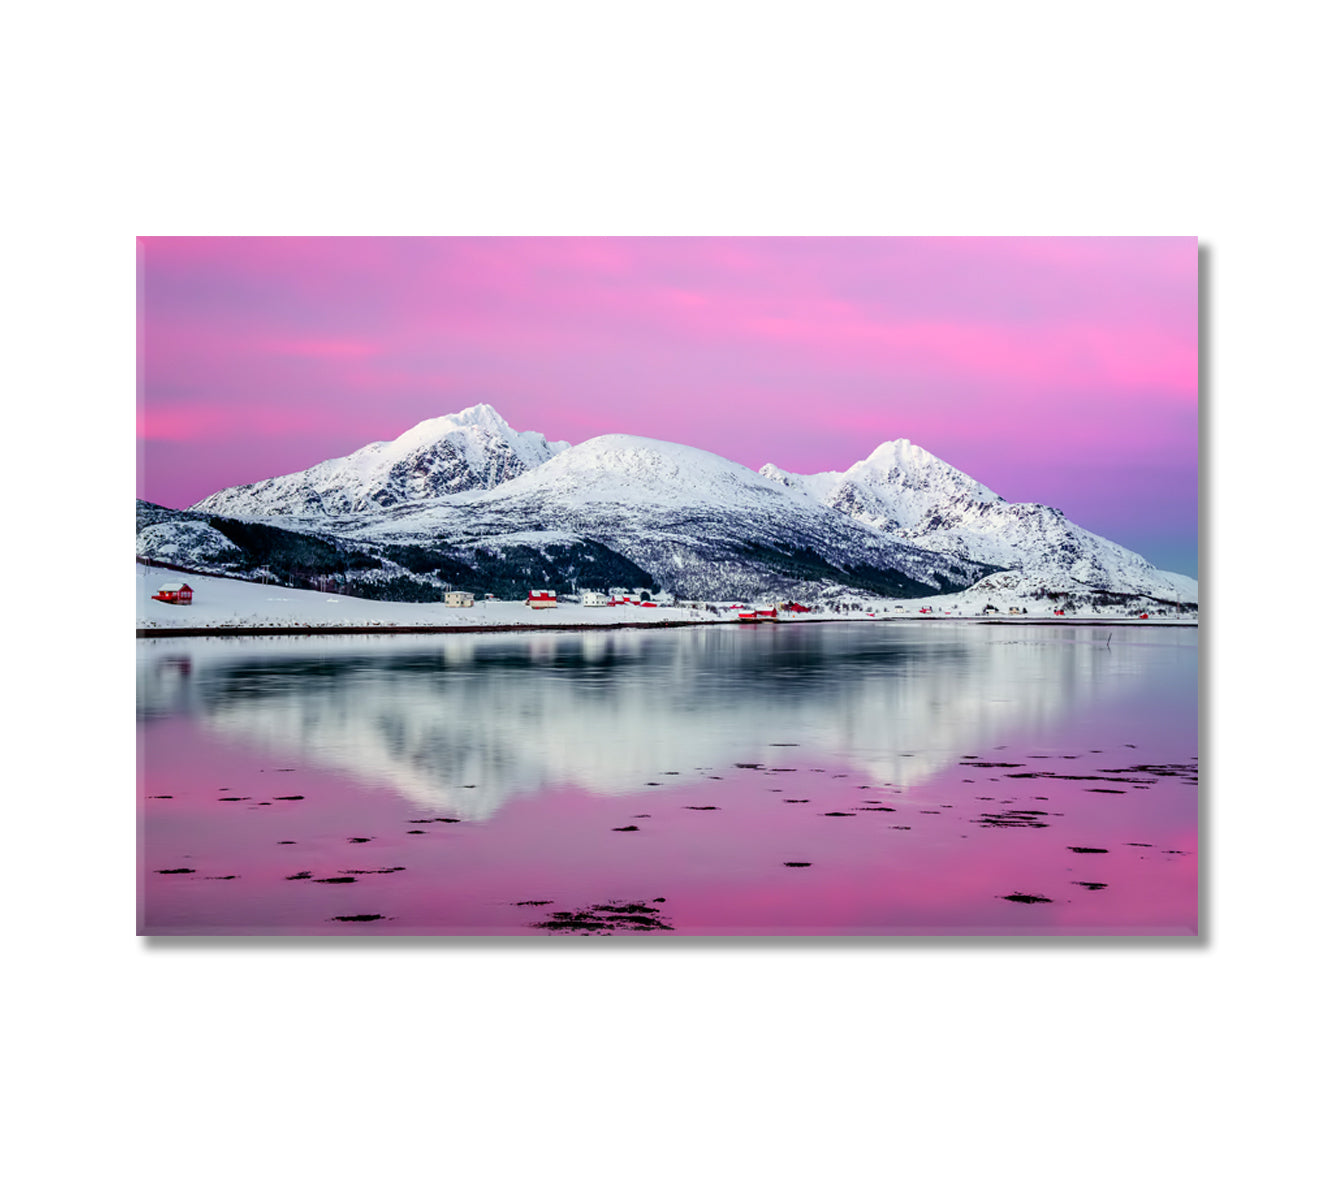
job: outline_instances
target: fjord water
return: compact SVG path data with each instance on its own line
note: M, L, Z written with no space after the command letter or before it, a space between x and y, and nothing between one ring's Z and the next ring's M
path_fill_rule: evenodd
M148 934L492 934L553 935L1194 934L1197 925L1197 632L1194 628L872 622L559 633L141 640L138 649L140 932Z

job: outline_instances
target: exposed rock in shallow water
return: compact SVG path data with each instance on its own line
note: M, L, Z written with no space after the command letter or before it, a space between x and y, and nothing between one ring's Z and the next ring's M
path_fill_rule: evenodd
M1027 904L1044 903L1052 903L1051 899L1039 894L1027 894L1017 892L1001 898L1008 901Z
M984 827L1005 828L1047 828L1048 824L1037 819L1050 814L1039 810L1008 810L1002 813L986 813L972 822Z
M631 902L596 905L573 911L552 911L547 920L535 923L533 927L555 933L597 934L602 935L656 931L671 931L672 927L661 918L656 905L664 902L663 898L657 898L652 902Z

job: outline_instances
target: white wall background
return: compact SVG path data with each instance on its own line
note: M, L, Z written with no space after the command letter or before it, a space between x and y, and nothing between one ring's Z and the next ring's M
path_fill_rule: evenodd
M9 944L7 1091L18 1108L7 1172L22 1196L185 1195L720 1196L1099 1197L1307 1193L1329 1054L1323 967L1328 801L1323 606L1303 587L1323 571L1330 300L1327 31L1317 5L1277 2L1263 11L1184 3L948 5L303 4L31 6L7 20L5 373L11 683L10 800L5 863ZM1198 234L1209 253L1203 477L1205 935L1198 944L644 944L595 939L546 944L148 944L134 937L133 739L129 498L134 487L134 235L144 233ZM82 598L37 598L34 588L55 579L80 585Z

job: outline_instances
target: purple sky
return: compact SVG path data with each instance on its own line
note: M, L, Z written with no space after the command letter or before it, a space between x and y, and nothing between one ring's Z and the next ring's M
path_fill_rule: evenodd
M294 471L398 434L422 419L489 402L515 427L574 442L614 431L688 443L756 468L769 461L802 473L846 468L888 439L906 437L1011 499L1052 503L1081 525L1141 552L1160 567L1197 575L1197 251L1195 238L837 238L346 238L145 238L140 240L139 496L181 508L222 487Z

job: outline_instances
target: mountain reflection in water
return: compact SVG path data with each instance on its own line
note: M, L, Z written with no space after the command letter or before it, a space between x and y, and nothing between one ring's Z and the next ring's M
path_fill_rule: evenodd
M1031 740L1073 712L1105 703L1143 684L1145 654L1166 644L1194 645L1194 630L1119 630L1109 648L1106 629L883 623L495 635L397 636L366 638L207 639L140 644L137 699L141 723L187 713L217 735L393 787L426 810L476 819L489 816L513 799L569 783L596 794L620 794L654 780L664 787L698 783L700 770L730 771L739 763L831 763L904 788L923 783L960 758L1024 736Z

